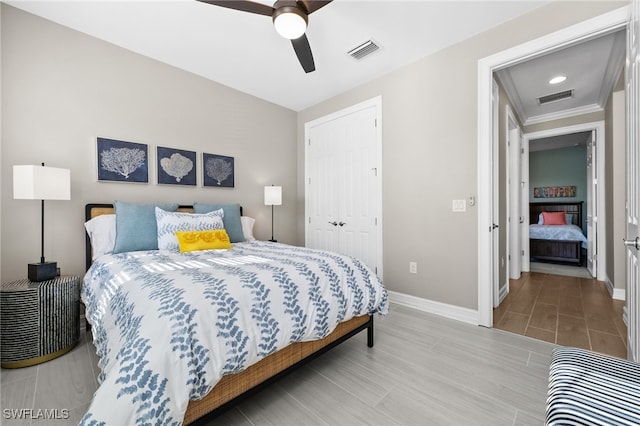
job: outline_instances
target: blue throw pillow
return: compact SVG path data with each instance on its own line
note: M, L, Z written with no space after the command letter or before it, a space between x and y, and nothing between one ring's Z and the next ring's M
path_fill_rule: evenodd
M179 204L138 204L115 201L114 204L116 216L116 237L114 249L114 253L145 250L158 250L157 225L155 211L156 206L166 211L176 211Z
M224 213L223 219L224 227L232 243L241 242L245 241L244 235L242 229L240 209L240 204L229 204L225 205L221 204L206 204L194 203L194 211L199 214L208 213L215 210L223 209Z

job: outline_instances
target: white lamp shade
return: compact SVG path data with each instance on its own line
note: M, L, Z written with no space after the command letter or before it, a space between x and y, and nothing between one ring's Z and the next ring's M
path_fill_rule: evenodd
M70 170L43 166L25 165L13 165L13 199L60 200L70 200Z
M264 186L264 205L282 205L282 186Z

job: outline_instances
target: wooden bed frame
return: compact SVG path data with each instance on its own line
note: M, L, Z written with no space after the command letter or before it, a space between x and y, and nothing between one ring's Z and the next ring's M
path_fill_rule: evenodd
M575 264L581 267L582 261L582 241L556 240L530 239L530 257L535 260L563 262ZM582 228L582 211L583 201L579 202L542 202L530 203L530 224L537 224L540 212L564 212L573 214L573 219L572 224L576 225Z
M368 347L373 347L374 341L374 328L373 315L363 315L339 324L333 332L322 340L294 343L268 356L239 373L224 376L203 399L189 402L183 422L185 424L204 424L242 400L260 390L274 381L312 360L351 337L366 329ZM85 209L85 219L89 220L99 215L115 213L112 204L86 204ZM87 234L86 239L86 264L88 269L91 264L91 244ZM180 206L178 211L193 212L192 206Z

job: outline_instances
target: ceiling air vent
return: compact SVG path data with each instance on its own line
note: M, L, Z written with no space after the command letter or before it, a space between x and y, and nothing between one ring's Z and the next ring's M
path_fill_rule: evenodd
M349 51L348 54L355 59L359 60L371 54L380 49L380 46L373 41L369 40Z
M537 98L539 105L543 105L545 104L562 100L572 98L574 97L574 89L564 91L555 93Z

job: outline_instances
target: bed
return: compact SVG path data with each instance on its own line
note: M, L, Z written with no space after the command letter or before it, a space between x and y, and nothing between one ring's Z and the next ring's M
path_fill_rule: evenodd
M100 361L100 385L81 424L195 424L212 418L253 392L363 330L367 330L367 345L373 347L373 316L388 312L388 296L380 281L370 269L356 259L329 252L262 241L240 241L233 243L231 249L181 252L166 250L143 250L95 255L96 246L87 235L87 270L81 294ZM110 204L88 204L85 209L86 221L101 216L114 216L114 206ZM192 206L180 206L175 212L194 215ZM158 221L158 241L162 238Z
M583 202L542 202L538 203L530 203L530 256L532 260L558 262L582 265L582 250L586 248L586 238L582 231L582 210ZM567 225L548 225L540 224L540 215L544 212L564 212Z

